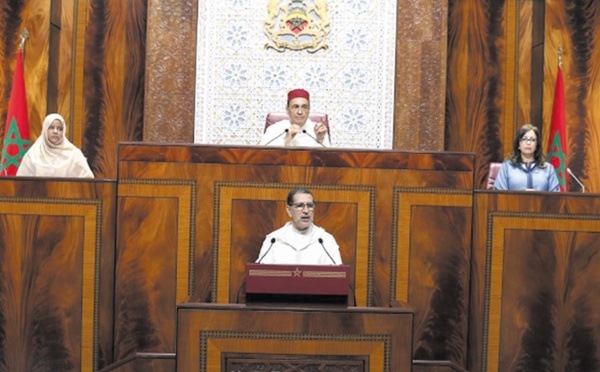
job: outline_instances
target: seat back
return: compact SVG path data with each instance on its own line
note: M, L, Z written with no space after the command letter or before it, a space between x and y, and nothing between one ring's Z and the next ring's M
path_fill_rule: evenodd
M503 163L497 162L494 162L490 163L486 189L493 189L493 187L494 183L499 171L502 164Z
M266 132L267 128L271 125L280 121L285 120L289 120L289 115L285 112L272 112L267 115L266 120L264 131ZM329 139L331 142L331 134L328 119L328 115L321 113L310 113L309 116L310 120L316 123L323 122L327 128L328 132Z

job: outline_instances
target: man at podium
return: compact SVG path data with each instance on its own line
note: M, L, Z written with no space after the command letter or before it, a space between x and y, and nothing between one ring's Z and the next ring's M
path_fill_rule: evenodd
M333 236L313 223L314 212L316 205L311 191L303 188L298 188L293 190L288 194L286 210L291 219L281 228L267 235L256 262L267 264L290 264L313 265L341 265L342 263L339 247Z

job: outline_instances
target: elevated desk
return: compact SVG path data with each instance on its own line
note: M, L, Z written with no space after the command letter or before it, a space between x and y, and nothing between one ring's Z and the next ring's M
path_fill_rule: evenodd
M228 304L183 304L178 306L177 356L177 371L202 371L271 370L276 367L285 367L285 370L310 366L315 370L317 366L324 370L328 366L335 366L340 369L353 367L357 370L363 370L387 372L410 371L412 360L412 311L404 309L357 308L340 309L280 308L275 309L267 307L262 308Z
M470 323L469 371L552 370L600 370L600 319L598 315L600 288L600 195L572 193L476 191L474 201L474 229Z
M92 371L111 363L112 359L116 197L116 180L78 180L18 177L20 178L0 178L0 347L2 366L8 371L56 370L68 371Z
M343 262L351 266L350 283L354 286L358 306L387 307L395 301L408 302L415 311L415 357L420 359L439 358L449 360L461 366L466 364L472 195L474 154L409 152L342 149L300 149L198 145L173 145L121 143L119 158L118 257L116 275L116 320L115 355L117 360L130 354L132 350L170 352L175 350L175 305L190 301L234 304L244 277L245 263L256 260L265 235L286 223L285 200L289 191L297 186L312 189L316 200L315 223L334 235L340 247Z

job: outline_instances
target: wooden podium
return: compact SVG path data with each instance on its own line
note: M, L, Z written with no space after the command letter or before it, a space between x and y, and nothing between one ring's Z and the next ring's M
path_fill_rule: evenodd
M177 371L295 370L324 370L335 367L340 370L379 371L383 372L410 371L412 360L412 335L413 311L399 308L361 308L357 307L343 308L262 307L233 304L207 304L196 303L178 305L177 324Z
M325 304L344 305L348 304L350 269L349 265L282 265L247 263L246 268L246 303L295 304Z
M410 371L412 360L412 334L413 314L412 310L396 308L368 308L346 307L349 291L349 279L350 267L346 265L278 265L247 263L246 268L247 305L185 304L178 306L177 339L177 369L186 371L305 370L323 370L396 371ZM323 304L336 306L323 308Z

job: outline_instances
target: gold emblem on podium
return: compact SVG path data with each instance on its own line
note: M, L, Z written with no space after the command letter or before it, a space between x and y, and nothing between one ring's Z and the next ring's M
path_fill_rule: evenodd
M281 52L287 49L292 50L306 50L313 53L320 49L327 49L328 45L325 39L331 30L327 8L327 0L269 0L267 5L268 15L263 25L263 29L269 40L265 46L267 49L271 48Z

